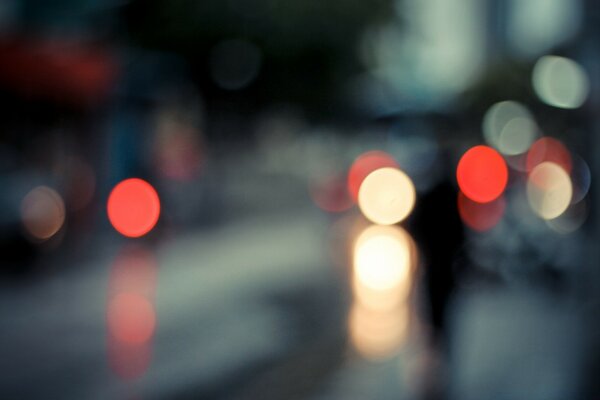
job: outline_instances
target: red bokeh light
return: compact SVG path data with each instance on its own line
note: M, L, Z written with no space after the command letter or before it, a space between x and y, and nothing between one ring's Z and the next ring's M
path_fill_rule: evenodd
M160 213L160 203L158 195L152 186L143 180L136 178L132 178L120 182L112 191L108 199L107 208L108 217L111 223L116 230L125 236L132 237L139 237L145 235L154 227L158 220Z
M140 295L129 293L122 293L113 297L108 306L108 310L107 314L109 331L117 341L128 344L141 344L147 342L152 336L154 331L156 318L153 306L150 301Z
M332 213L339 213L348 210L353 204L348 194L345 181L343 177L335 176L329 176L312 183L309 188L311 197L316 205L323 210Z
M109 280L109 296L113 296L122 293L131 293L143 296L150 300L154 299L157 281L157 275L158 267L157 262L153 254L149 251L142 247L132 246L126 246L119 254L113 263Z
M549 161L559 165L568 173L570 174L572 167L572 158L570 153L563 143L556 139L548 137L543 137L534 142L527 153L526 166L527 172L531 172L535 167L543 162Z
M500 196L503 192L506 186L508 179L508 170L505 162L501 155L495 150L487 146L481 145L470 148L462 157L458 163L457 172L457 178L458 184L462 192L470 199L476 202L485 203L492 201Z
M150 343L145 343L138 345L129 345L114 341L108 341L108 360L111 370L119 377L124 380L133 380L144 375L150 366L152 349Z
M139 378L146 372L150 365L152 348L152 337L156 329L156 313L154 305L154 300L156 289L158 264L152 252L138 245L128 244L118 254L111 268L109 280L107 308L106 312L108 361L113 372L121 378L127 380Z
M484 203L480 203L472 201L461 192L458 193L458 208L459 214L464 224L475 231L482 232L492 229L499 222L503 215L506 207L506 202L503 196L499 197L492 202Z
M3 37L0 41L0 80L4 86L32 98L44 99L76 106L94 105L107 99L118 82L121 67L115 53L101 47L80 43L69 38L38 39L22 37Z
M348 191L352 199L356 202L358 198L358 193L363 180L372 172L380 168L389 167L398 168L398 164L392 156L382 151L374 150L362 154L356 158L349 170L347 181Z

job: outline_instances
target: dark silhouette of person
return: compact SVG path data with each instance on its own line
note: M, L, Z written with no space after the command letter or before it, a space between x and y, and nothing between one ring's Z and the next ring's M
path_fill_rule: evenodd
M432 189L419 197L410 223L413 234L421 253L421 263L423 271L423 286L428 317L432 328L432 335L433 345L443 351L446 349L448 308L457 284L458 275L460 270L463 266L458 258L462 251L464 244L464 235L463 226L458 212L457 203L458 189L456 185L453 173L455 169L449 161L449 157L445 155L441 160L441 166L444 175Z

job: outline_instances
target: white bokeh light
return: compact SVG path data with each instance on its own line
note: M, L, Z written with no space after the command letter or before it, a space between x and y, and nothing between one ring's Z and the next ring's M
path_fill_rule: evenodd
M567 58L556 56L544 56L537 61L534 67L532 75L532 82L534 90L541 100L547 104L559 108L572 109L580 107L586 99L589 93L590 86L589 79L586 72L579 64L572 60Z

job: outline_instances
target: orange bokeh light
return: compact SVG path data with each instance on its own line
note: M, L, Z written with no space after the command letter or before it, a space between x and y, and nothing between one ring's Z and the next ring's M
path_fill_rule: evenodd
M410 314L408 306L404 305L396 309L383 312L374 311L359 304L354 304L351 309L349 314L348 323L349 335L354 348L364 358L375 361L392 357L400 350L408 337Z
M558 164L551 162L543 162L534 168L529 175L527 186L527 197L530 205L535 213L542 218L546 220L557 218L565 212L571 203L573 192L572 182L567 172Z
M527 172L534 171L535 167L544 162L552 162L560 166L570 175L572 168L572 158L570 153L563 143L556 139L548 137L543 137L534 142L527 153L526 166Z
M145 235L154 227L158 220L160 213L160 203L158 195L153 187L145 181L137 178L130 178L119 183L112 191L108 199L107 208L108 217L112 225L117 231L125 236L132 237L139 237Z
M24 198L21 203L21 214L23 226L29 235L34 239L42 241L49 239L53 236L63 227L65 220L65 207L62 197L54 190L45 186L38 186L29 192Z
M374 150L362 154L356 158L349 170L347 180L348 191L352 199L356 202L358 199L359 190L364 179L372 172L378 169L387 167L398 168L398 164L392 156L382 151Z
M492 202L484 203L478 203L471 200L461 192L458 193L458 208L459 214L464 224L475 231L482 232L492 229L499 222L503 215L506 207L506 202L503 196L499 197Z
M400 222L409 216L413 209L416 199L416 193L414 185L411 179L401 170L394 168L382 168L374 171L366 177L361 186L359 191L358 204L361 211L365 217L376 224L387 225L391 225Z
M506 187L508 179L508 171L506 163L500 154L495 150L488 146L480 145L471 148L462 156L458 164L457 171L457 178L458 184L462 192L470 199L479 203L485 203L493 201L501 195Z

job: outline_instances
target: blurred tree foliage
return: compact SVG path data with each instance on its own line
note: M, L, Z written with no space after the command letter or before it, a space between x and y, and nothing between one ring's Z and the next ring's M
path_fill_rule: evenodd
M246 90L256 105L276 101L297 102L305 108L320 113L334 110L340 87L354 74L362 69L358 56L357 42L365 28L385 21L392 13L393 0L168 0L134 0L124 8L124 17L128 38L133 44L143 47L180 53L192 62L195 74L206 96L218 97L229 95L218 91L210 81L207 69L207 59L214 45L223 39L242 38L255 43L262 51L263 61L258 80Z

